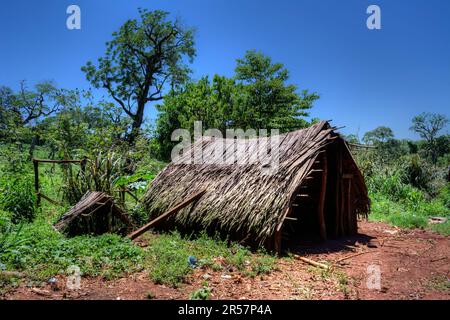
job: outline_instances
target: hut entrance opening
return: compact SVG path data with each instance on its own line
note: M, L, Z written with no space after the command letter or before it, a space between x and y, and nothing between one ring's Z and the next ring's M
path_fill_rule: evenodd
M317 156L308 175L297 189L293 198L289 213L284 221L281 236L281 245L283 249L302 244L322 242L330 238L335 238L342 235L356 234L356 215L352 205L354 198L351 188L353 183L352 175L344 173L346 164L342 156L341 147L338 142L329 145Z

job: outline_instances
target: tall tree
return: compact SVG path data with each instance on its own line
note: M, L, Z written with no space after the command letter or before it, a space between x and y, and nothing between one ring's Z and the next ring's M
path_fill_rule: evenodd
M97 88L105 88L109 94L132 120L131 130L128 136L130 144L134 143L144 120L144 110L148 103L161 100L167 85L174 87L185 82L190 72L186 62L192 62L195 55L194 40L194 31L190 28L186 28L177 20L170 20L167 12L159 11L149 11L139 8L140 20L134 19L126 21L117 32L113 33L113 40L108 42L105 56L99 59L97 67L90 61L82 69L86 74L88 80Z
M25 81L20 81L20 88L18 92L13 92L10 88L4 87L0 88L0 103L6 112L9 112L14 118L15 124L22 126L30 124L34 121L38 121L40 118L48 116L58 111L61 107L66 91L58 88L51 82L47 81L39 83L34 86L34 90L29 90Z
M156 135L159 146L159 153L161 157L167 159L174 144L171 140L171 133L179 127L193 131L194 121L202 121L203 129L219 129L224 136L227 129L278 129L282 131L290 131L307 126L308 122L304 118L313 103L318 97L316 93L309 94L306 90L299 95L295 86L287 84L288 73L282 64L273 64L270 58L254 51L248 51L244 59L237 59L236 76L231 78L215 75L212 80L205 76L197 82L191 82L176 90L172 90L165 98L163 104L157 106L159 112L156 127Z
M63 106L74 99L75 93L71 91L57 88L52 82L48 81L37 83L32 90L28 88L25 81L21 81L19 92L14 92L10 89L6 87L0 88L0 131L6 132L6 137L11 141L19 141L29 144L29 158L33 156L34 149L40 137L40 128L39 124L47 117L52 115L59 111ZM0 133L0 135L5 135L5 133Z
M363 141L367 144L376 144L385 143L394 138L394 134L391 128L384 126L379 126L373 130L366 132L363 137Z
M282 131L289 131L300 128L305 127L308 123L302 118L308 115L307 111L319 97L316 93L309 94L307 90L301 91L301 95L297 93L297 87L292 84L287 84L289 77L289 73L282 63L273 63L271 58L257 51L247 51L243 59L237 59L237 65L235 69L235 78L243 83L248 94L248 98L246 104L246 112L251 114L252 122L247 125L255 129L263 128L268 129L278 128Z
M425 139L427 143L427 151L433 162L436 163L438 154L436 148L436 139L440 130L441 131L448 123L449 121L445 115L441 114L437 114L424 112L417 116L412 119L412 125L410 129L414 131L419 134L421 138Z

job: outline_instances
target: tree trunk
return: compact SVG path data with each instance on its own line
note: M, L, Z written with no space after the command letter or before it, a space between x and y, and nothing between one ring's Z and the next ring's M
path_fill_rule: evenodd
M137 111L135 116L133 117L133 121L131 131L129 135L128 136L127 140L130 146L134 145L139 134L141 125L142 125L144 117L145 103L140 102L138 105Z
M37 143L38 137L35 135L33 135L30 145L29 150L29 155L28 160L31 161L33 159L34 153L35 148Z

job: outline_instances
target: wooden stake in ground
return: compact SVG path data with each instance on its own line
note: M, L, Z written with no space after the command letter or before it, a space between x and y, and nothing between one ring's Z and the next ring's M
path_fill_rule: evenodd
M168 211L159 216L142 227L128 235L127 237L131 239L132 240L138 237L145 232L159 223L164 220L171 215L177 212L191 203L199 199L206 191L207 190L202 190L184 201L178 204L174 207Z

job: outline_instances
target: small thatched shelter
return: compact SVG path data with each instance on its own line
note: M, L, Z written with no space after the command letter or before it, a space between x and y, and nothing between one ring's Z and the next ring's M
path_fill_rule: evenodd
M269 143L271 138L264 137L242 140L232 139L204 138L185 149L182 155L169 165L154 179L145 196L143 202L149 213L149 218L153 219L198 191L206 189L205 193L200 199L183 209L166 221L165 227L189 231L206 230L211 233L219 233L232 239L244 241L248 244L263 245L271 249L280 250L283 238L312 237L325 238L355 234L357 230L357 215L366 217L369 207L369 201L364 180L343 138L327 122L323 121L308 128L277 136L277 149ZM262 147L267 149L267 158L277 152L276 170L268 171L268 164L250 160ZM195 150L203 150L202 157L191 164L185 160L193 155ZM224 145L226 151L233 147L235 158L231 158L232 152L215 153Z
M80 199L80 201L61 217L54 226L56 230L70 237L85 234L92 234L99 235L105 233L118 233L125 234L132 228L132 224L123 210L114 203L113 197L103 192L89 191Z

